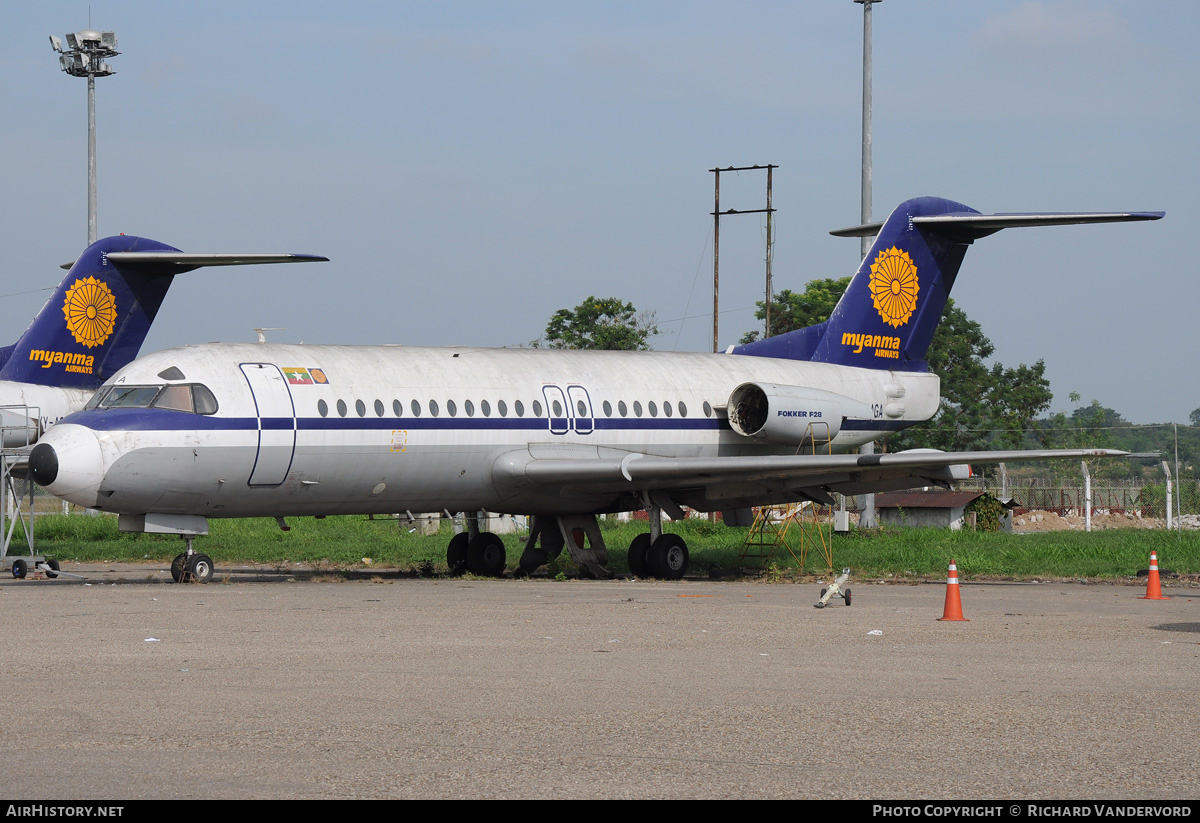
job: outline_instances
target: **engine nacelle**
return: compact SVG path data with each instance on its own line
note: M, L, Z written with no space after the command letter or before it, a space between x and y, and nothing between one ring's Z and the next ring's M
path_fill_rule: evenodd
M730 425L736 433L768 442L798 445L831 440L838 434L845 418L873 419L868 405L847 396L809 387L755 383L743 383L732 392L727 406Z
M0 408L0 445L4 448L14 448L26 446L36 442L41 432L40 421L12 408ZM22 410L25 407L16 407Z

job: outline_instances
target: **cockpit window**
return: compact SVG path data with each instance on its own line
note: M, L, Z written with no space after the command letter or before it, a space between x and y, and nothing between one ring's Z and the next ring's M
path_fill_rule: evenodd
M201 384L176 384L164 386L139 386L123 385L104 387L97 391L85 408L89 409L130 408L158 408L205 415L215 414L218 407L217 401L211 390Z
M187 412L193 412L191 387L187 385L169 385L163 388L152 404L157 408L162 408Z
M208 387L202 384L195 384L192 386L194 405L194 410L196 414L205 415L215 414L218 409L218 404L215 396Z
M163 386L139 386L121 385L112 387L97 404L101 408L149 408Z

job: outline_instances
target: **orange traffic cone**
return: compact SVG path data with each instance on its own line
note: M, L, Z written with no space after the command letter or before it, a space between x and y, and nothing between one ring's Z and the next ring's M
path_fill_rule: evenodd
M961 605L956 564L951 558L949 569L943 617L938 620L943 621L958 621L969 622L963 615Z
M1162 594L1160 584L1159 571L1157 562L1156 551L1152 550L1149 569L1148 573L1146 594L1138 599L1164 600L1171 599Z

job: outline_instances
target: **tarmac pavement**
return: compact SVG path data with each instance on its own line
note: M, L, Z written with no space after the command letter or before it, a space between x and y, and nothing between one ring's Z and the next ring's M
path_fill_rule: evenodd
M351 583L281 570L221 570L210 585L174 585L161 565L66 567L88 579L0 580L0 683L8 705L0 735L6 799L262 798L552 798L1189 799L1200 797L1200 589L1164 588L1168 601L1140 600L1145 586L1032 583L962 583L963 622L941 622L946 586L850 583L853 604L814 609L820 586L743 582L409 580L386 572Z

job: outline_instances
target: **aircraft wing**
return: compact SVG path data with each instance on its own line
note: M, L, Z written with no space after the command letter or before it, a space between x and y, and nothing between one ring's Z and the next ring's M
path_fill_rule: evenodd
M617 457L580 458L537 458L527 454L503 460L495 469L507 480L557 487L565 496L574 494L662 492L681 503L703 511L803 499L832 503L831 492L853 495L908 488L917 485L947 486L951 480L967 478L966 465L1122 456L1128 452L1104 449L1076 449L1072 450L1026 450L955 452L916 450L886 454L868 454L671 458L634 454Z

